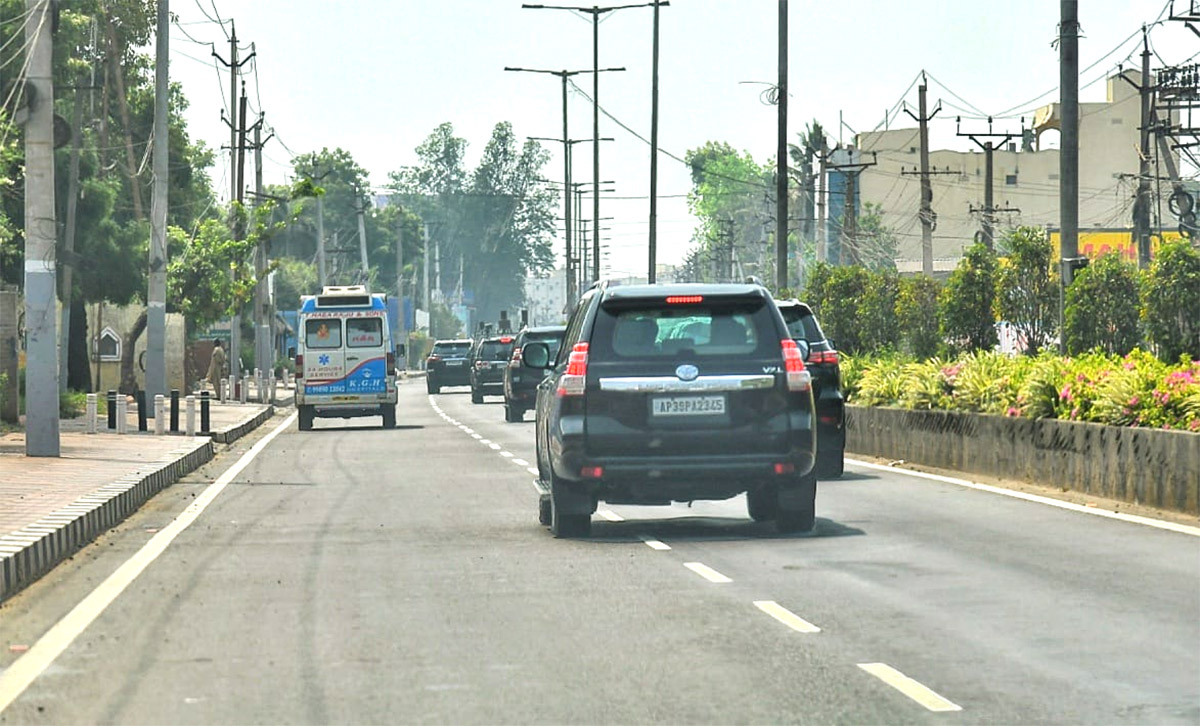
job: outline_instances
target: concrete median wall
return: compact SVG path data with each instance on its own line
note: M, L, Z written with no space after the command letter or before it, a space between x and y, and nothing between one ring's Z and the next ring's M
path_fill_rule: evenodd
M990 476L1039 483L1108 498L1193 514L1200 514L1200 434L1046 419L1038 420L954 412L847 406L847 452Z

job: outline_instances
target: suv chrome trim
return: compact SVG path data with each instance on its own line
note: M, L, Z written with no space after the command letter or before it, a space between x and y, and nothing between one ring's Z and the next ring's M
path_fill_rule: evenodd
M601 391L648 393L733 391L753 389L768 389L775 386L776 379L774 375L751 374L753 375L718 375L700 376L691 381L684 381L672 376L626 377L608 377L600 379L599 383Z

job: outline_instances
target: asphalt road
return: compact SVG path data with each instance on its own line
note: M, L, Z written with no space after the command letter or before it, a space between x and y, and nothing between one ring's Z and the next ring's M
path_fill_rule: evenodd
M293 420L227 483L218 477L243 454L235 450L166 492L116 530L0 609L0 706L15 674L40 658L45 665L0 716L0 723L1200 723L1200 538L850 464L846 478L819 486L815 532L786 538L747 518L744 500L653 508L600 505L589 541L555 540L536 520L532 423L506 425L498 396L473 406L464 387L428 397L419 378L403 385L396 431L383 431L377 419L317 420L313 431L300 433ZM143 566L116 595L101 581ZM55 626L75 607L75 632ZM170 524L182 512L195 520L184 530ZM217 493L198 517L185 511ZM107 592L111 604L88 606Z

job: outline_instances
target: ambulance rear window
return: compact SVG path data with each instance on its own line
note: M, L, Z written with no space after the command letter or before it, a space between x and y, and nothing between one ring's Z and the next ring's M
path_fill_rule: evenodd
M341 323L340 319L318 319L305 321L305 346L310 349L317 349L338 348L342 346Z
M350 318L346 320L346 332L348 347L354 348L373 347L378 347L383 344L382 325L382 319L377 317L371 318Z

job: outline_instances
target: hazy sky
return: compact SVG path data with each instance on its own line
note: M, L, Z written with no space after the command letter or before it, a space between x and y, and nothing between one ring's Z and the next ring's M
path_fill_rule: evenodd
M192 104L188 114L190 133L215 148L229 143L228 129L219 118L230 88L228 71L214 63L208 43L228 59L228 20L234 20L240 46L254 44L257 59L244 66L252 110L262 109L277 138L266 147L265 176L269 184L289 179L291 154L342 146L382 187L390 171L416 162L414 149L437 125L449 121L469 143L469 162L474 165L496 122L511 121L518 136L561 137L561 83L555 76L503 72L505 66L565 70L592 68L591 18L568 11L522 9L520 0L171 0L179 24L171 32L172 74ZM930 104L942 101L943 110L932 124L933 148L969 148L969 140L954 138L954 118L1006 113L1010 120L997 120L997 130L1020 127L1019 116L1058 99L1057 0L1010 0L1005 4L950 0L791 0L789 10L789 142L815 117L836 137L842 113L844 137L881 126L889 109L892 128L913 125L898 104L917 105L916 78L923 69L930 75ZM726 142L764 162L774 159L777 111L759 96L777 77L778 0L673 0L661 12L659 148L679 157L710 140ZM616 139L601 146L601 179L614 181L615 192L600 203L611 258L607 274L645 274L648 220L649 146L601 114L600 133ZM646 139L650 129L652 9L636 8L605 14L599 27L600 67L625 66L628 71L600 75L600 106ZM1140 27L1161 17L1168 0L1081 0L1081 68L1081 87L1140 60ZM691 186L687 167L665 155L659 158L659 262L677 263L685 256L694 225L684 197ZM1164 61L1175 65L1200 51L1200 40L1180 23L1166 23L1152 30L1151 42ZM571 138L592 138L592 108L588 101L572 91L568 102ZM575 144L574 180L592 180L591 145ZM548 177L562 178L561 144L552 143ZM217 189L228 190L228 155L212 170ZM1104 101L1105 84L1098 81L1080 91L1083 101ZM590 74L575 80L590 94ZM205 16L226 20L224 30Z

